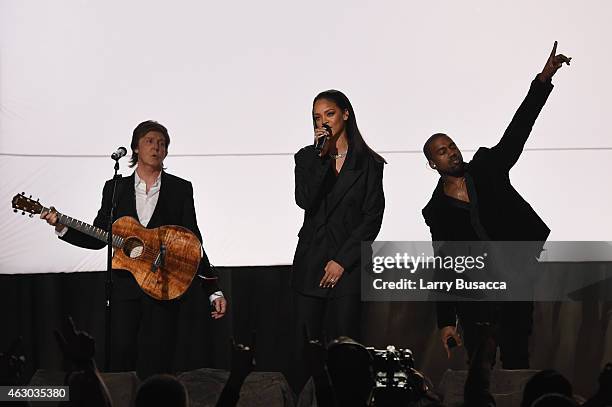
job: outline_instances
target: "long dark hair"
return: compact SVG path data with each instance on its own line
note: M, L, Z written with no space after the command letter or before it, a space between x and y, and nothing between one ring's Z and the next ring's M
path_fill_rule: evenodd
M335 103L342 111L348 110L349 116L346 125L346 131L349 142L358 154L366 152L370 154L376 161L380 162L387 163L385 159L369 147L363 138L359 130L353 108L349 100L345 94L337 90L332 89L321 92L317 95L313 101L313 112L314 110L314 105L317 101L322 99L329 100ZM316 129L316 122L313 113L313 125Z

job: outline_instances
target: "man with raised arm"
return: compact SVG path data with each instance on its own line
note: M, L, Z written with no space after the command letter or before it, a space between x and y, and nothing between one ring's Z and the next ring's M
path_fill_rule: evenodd
M564 62L569 65L571 58L556 54L556 41L541 73L532 81L529 91L497 145L491 148L481 147L468 164L464 162L460 150L448 135L440 133L434 134L426 141L423 150L430 167L441 175L431 199L422 212L434 242L455 241L527 241L544 242L551 231L528 203L523 199L510 183L509 172L519 158L536 119L553 88L551 79ZM497 304L488 304L469 302L437 302L437 318L442 342L450 358L449 338L461 345L462 339L457 331L457 318L463 329L463 339L470 359L478 342L478 327L484 325L495 326L495 339L500 349L504 369L528 368L529 364L528 339L531 332L533 302L512 302Z

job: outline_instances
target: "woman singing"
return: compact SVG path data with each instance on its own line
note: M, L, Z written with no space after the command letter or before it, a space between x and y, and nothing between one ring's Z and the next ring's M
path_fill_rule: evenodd
M306 146L295 154L295 202L305 211L303 225L298 234L299 238L293 262L292 285L295 291L296 320L298 324L298 353L302 347L306 331L312 339L320 339L323 330L329 340L342 335L358 340L360 327L360 281L361 241L373 241L380 230L385 204L382 182L384 159L368 147L359 131L353 109L349 100L341 91L329 90L321 93L314 99L312 113L314 127L315 145L326 141L319 150L313 145ZM324 315L329 323L324 327Z

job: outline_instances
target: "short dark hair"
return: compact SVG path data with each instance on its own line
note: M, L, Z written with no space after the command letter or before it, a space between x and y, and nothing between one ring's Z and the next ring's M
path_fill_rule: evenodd
M154 407L158 406L171 407L185 407L189 405L189 398L185 386L176 377L166 374L159 374L150 377L141 384L137 392L134 405L137 407Z
M578 403L572 398L561 394L555 393L550 393L542 396L535 400L531 405L533 407L578 407Z
M328 353L327 366L330 379L340 405L360 406L365 405L370 395L375 384L374 378L372 370L373 366L373 362L372 357L367 349L361 344L346 336L341 336L330 343L328 347Z
M130 167L134 167L138 161L138 154L134 150L138 148L138 144L141 138L145 136L148 133L153 131L161 133L164 137L167 149L170 143L170 139L168 131L166 127L159 123L152 120L148 120L141 123L134 129L130 147L131 147L132 153L130 160Z
M434 134L428 138L423 147L423 152L427 159L431 161L432 157L430 150L429 152L432 142L433 144L433 141L440 137L444 137L442 136L449 137L444 133L436 133Z
M521 404L521 407L530 407L534 401L543 395L551 393L556 393L568 397L572 396L573 392L571 383L560 373L551 369L547 369L537 373L529 379L524 388L523 397Z

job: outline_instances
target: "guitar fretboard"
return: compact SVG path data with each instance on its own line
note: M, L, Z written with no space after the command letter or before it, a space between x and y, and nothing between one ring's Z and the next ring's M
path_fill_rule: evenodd
M108 236L108 232L103 229L81 221L68 216L58 212L56 212L58 219L59 223L102 241L107 243ZM121 248L124 243L124 239L116 235L112 235L112 243L114 247ZM43 208L43 210L49 211L49 208Z

